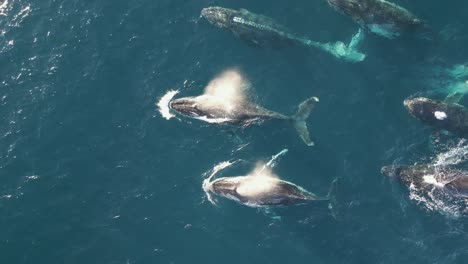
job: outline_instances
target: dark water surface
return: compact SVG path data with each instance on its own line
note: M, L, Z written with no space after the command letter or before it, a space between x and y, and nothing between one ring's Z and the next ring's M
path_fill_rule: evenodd
M467 5L464 1L396 1L430 22L436 37L432 40L388 40L368 35L362 46L369 58L361 64L345 63L319 51L300 48L277 50L252 47L199 18L200 9L212 5L246 9L272 17L299 33L319 41L347 40L357 29L350 19L335 12L323 1L223 1L147 0L45 1L3 0L0 10L0 263L468 263L468 228L466 217L451 217L410 200L407 189L381 176L380 167L396 162L411 163L436 155L429 146L429 130L411 118L402 106L403 99L432 90L427 83L432 67L445 67L468 60ZM182 95L197 95L211 79L224 70L235 67L254 85L257 103L282 113L293 113L298 103L309 96L318 96L320 101L310 118L309 127L317 146L308 149L290 127L278 124L247 128L234 137L228 130L199 122L167 121L160 116L154 104L168 89L179 89ZM280 176L319 194L325 194L333 178L343 177L338 192L339 216L335 221L325 210L305 206L277 209L280 222L259 211L222 199L218 208L207 202L201 187L204 173L222 160L241 159L253 162L267 158L285 148L290 150L275 169ZM237 152L240 142L251 143Z

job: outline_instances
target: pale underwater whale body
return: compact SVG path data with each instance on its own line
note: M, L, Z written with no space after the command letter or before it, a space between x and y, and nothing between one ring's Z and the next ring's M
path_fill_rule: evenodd
M431 164L423 164L421 165L400 165L384 166L381 170L382 174L391 178L395 178L407 187L412 187L420 191L429 191L434 188L446 191L452 196L456 197L459 196L468 198L468 171L444 167L435 166Z
M309 47L314 47L324 51L338 58L353 62L359 62L364 60L366 55L357 50L357 45L361 42L363 35L361 31L354 35L348 45L340 41L328 43L323 43L310 40L306 38L300 37L290 33L284 26L280 25L270 18L262 15L256 14L244 9L237 10L220 7L208 7L201 10L201 16L207 19L209 22L217 27L226 29L232 32L241 39L258 46L277 47L287 47L297 45L301 45Z
M262 166L259 166L248 174L243 176L224 177L213 179L218 171L216 170L207 178L203 182L202 187L211 203L216 204L216 202L212 195L223 197L249 207L260 208L278 207L305 204L321 201L326 201L330 202L329 206L331 210L335 199L332 195L337 184L337 180L333 181L329 192L326 197L321 197L289 181L282 180L272 172L272 168L266 164ZM288 150L284 150L273 157L274 159L283 154Z
M164 98L168 101L169 109L185 116L206 122L224 125L242 126L244 127L253 124L260 124L266 121L273 120L278 120L285 121L293 125L304 142L309 146L313 146L314 144L310 137L306 121L315 105L319 100L316 96L307 99L300 104L296 113L290 117L264 108L248 100L246 95L244 79L235 71L227 71L217 78L210 82L203 95L173 99Z
M425 23L410 12L404 8L388 1L380 0L327 0L328 4L341 13L350 17L365 30L386 38L392 39L400 36L406 33L414 32L422 28L426 27Z
M412 116L424 123L436 129L448 131L456 135L464 137L468 135L468 110L464 107L455 103L451 103L429 99L429 98L420 97L404 100L404 106Z

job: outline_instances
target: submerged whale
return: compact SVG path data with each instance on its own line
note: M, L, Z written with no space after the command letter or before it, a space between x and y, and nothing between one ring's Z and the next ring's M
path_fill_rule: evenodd
M224 177L213 179L217 172L216 171L203 181L202 187L211 203L215 204L215 201L211 195L217 195L237 202L250 207L272 207L305 204L318 201L329 201L331 210L333 199L332 194L337 183L337 179L333 181L330 190L326 197L320 197L293 183L281 179L271 171L273 169L266 164L262 166L259 166L248 174L243 176ZM283 154L284 151L276 155L274 159Z
M285 27L277 23L271 18L261 15L253 13L245 9L236 10L220 7L208 7L201 10L201 16L207 19L209 22L217 27L229 30L242 39L257 46L282 47L287 47L295 45L301 45L318 48L338 58L353 62L359 62L365 59L366 55L360 52L355 49L364 36L360 31L354 36L348 45L340 41L332 43L321 43L291 34Z
M169 108L174 111L188 117L204 121L209 123L213 123L225 125L248 126L252 124L259 124L265 121L272 120L280 120L285 121L293 125L304 142L309 146L313 146L314 144L309 135L306 120L319 99L315 97L308 98L299 105L296 113L292 116L288 116L269 110L249 101L245 93L246 86L240 75L234 71L227 71L210 83L205 90L204 94L197 96L186 97L169 100Z
M328 4L341 13L351 17L352 19L364 29L375 34L383 37L392 39L407 33L413 32L425 26L424 22L422 21L406 9L393 3L382 0L327 0Z
M411 115L422 122L434 128L447 131L460 136L464 136L468 135L468 110L462 106L457 104L448 103L427 98L421 97L417 98L409 99L404 100L404 105Z
M421 191L428 190L435 188L439 188L447 191L454 196L459 196L468 197L468 172L461 170L443 167L439 167L428 164L424 164L422 165L414 165L410 166L402 165L385 166L381 169L381 173L389 177L398 179L403 184L407 186L412 186Z

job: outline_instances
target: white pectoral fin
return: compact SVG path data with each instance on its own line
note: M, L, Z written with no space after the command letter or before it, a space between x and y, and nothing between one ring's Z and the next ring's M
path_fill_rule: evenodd
M454 93L449 94L444 100L445 103L452 104L458 104L463 98L465 94L463 93L458 92L454 92Z

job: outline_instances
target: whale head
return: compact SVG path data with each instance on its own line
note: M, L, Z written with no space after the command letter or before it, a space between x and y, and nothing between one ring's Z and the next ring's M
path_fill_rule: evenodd
M226 177L217 179L210 183L210 185L207 189L211 192L217 195L223 196L227 198L235 201L239 201L241 200L237 192L237 187L238 189L239 184L243 177L239 176L240 177Z
M170 108L175 111L183 115L194 118L200 117L204 115L203 111L204 110L200 109L199 104L196 97L183 97L185 98L180 98L173 100L169 103Z
M434 167L428 164L423 164L419 165L396 165L386 166L382 167L381 172L384 175L390 178L395 179L407 186L413 185L417 188L422 188L430 185L434 185L436 181L434 176L436 175L436 171Z
M447 108L447 104L429 99L428 98L420 97L421 98L406 99L403 103L405 107L412 116L422 121L432 124L443 124L448 117Z
M381 168L381 174L382 174L388 177L393 178L399 177L401 173L404 168L404 166L398 165L393 165L389 166L385 166Z
M201 16L208 20L210 23L216 26L221 28L225 28L228 27L231 17L233 17L235 11L233 10L221 7L209 7L207 8L203 8L201 12Z
M415 173L412 173L409 166L399 165L389 165L391 166L386 166L382 167L381 172L383 175L396 180L408 186L412 183L415 182L419 182L418 179L419 174Z

